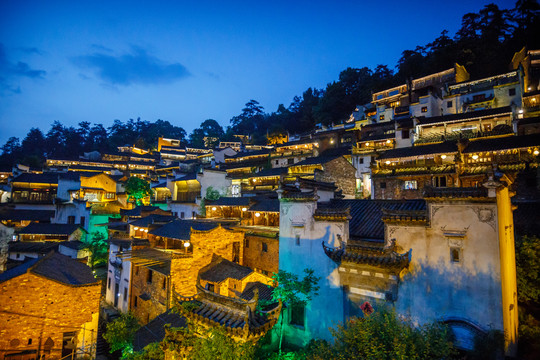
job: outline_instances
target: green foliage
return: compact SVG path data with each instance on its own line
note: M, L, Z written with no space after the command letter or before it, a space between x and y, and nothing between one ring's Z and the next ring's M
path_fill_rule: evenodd
M518 300L521 302L534 302L540 305L540 240L537 236L532 237L524 236L516 240L516 264L517 272Z
M221 195L218 190L215 189L211 186L209 186L206 191L206 193L205 197L201 200L200 207L200 213L204 218L206 215L206 200L215 200L220 199Z
M108 255L108 244L103 233L97 231L92 233L90 237L83 241L84 245L84 248L89 250L91 254L90 263L91 268L93 269L97 266L99 266L107 263Z
M138 321L132 313L128 312L123 314L117 319L107 324L106 331L103 335L104 339L109 343L111 353L118 350L122 350L123 356L128 356L128 354L132 353L134 336L139 326Z
M160 343L151 343L145 347L142 351L138 352L127 352L123 355L123 359L128 360L162 360L165 358L165 354Z
M316 341L309 346L308 359L360 359L364 360L407 359L445 359L451 356L455 351L452 344L449 330L443 325L439 323L431 323L418 328L414 327L410 322L400 319L393 310L383 309L363 318L353 318L345 323L331 330L334 337L334 343L330 344L323 341Z
M313 269L304 269L305 276L300 281L298 275L281 270L273 275L274 288L272 294L273 300L280 300L289 305L307 305L312 299L312 297L318 295L319 286L318 285L320 278L315 276Z
M189 312L190 312L198 308L200 306L190 301L184 301L180 303L179 306L181 306L184 311Z
M149 182L137 177L132 176L128 180L125 185L125 189L128 196L128 201L133 198L137 205L143 204L141 200L152 195L154 191L150 187Z

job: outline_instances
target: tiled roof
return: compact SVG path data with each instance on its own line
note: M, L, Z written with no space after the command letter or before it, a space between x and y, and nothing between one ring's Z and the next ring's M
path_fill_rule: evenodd
M439 116L424 118L419 118L419 125L423 125L441 123L459 121L461 121L475 118L493 116L507 114L512 112L510 105L505 107L487 109L468 112L457 114Z
M325 164L333 160L342 156L343 155L334 155L322 156L323 155L315 157L308 158L295 164L291 165L291 167L301 166L308 165L319 165Z
M58 184L58 173L45 173L41 174L29 173L23 173L12 180L12 182L36 183Z
M77 286L82 285L96 284L100 282L94 278L90 267L71 258L57 253L52 253L40 259L30 270L33 273L64 284Z
M260 282L250 282L246 284L246 285L244 290L240 296L240 298L247 300L253 299L254 294L254 290L256 287L259 291L259 300L264 300L268 301L272 300L272 293L274 288L272 286L264 284Z
M172 215L151 214L149 215L129 222L129 225L143 227L148 227L149 225L156 224L161 224L170 222L176 219L177 218Z
M230 156L226 155L225 158L238 158L254 156L258 156L267 155L271 153L272 149L260 149L262 150L248 151L244 151Z
M14 242L8 242L9 248L9 252L14 253L21 252L34 253L45 254L50 251L58 249L59 243L54 241L34 242L25 242L18 241Z
M266 169L259 172L250 174L245 177L250 178L266 177L275 176L279 176L282 174L286 174L287 172L287 168L285 167L281 167L283 168L278 168Z
M186 319L180 315L169 310L159 315L147 324L138 329L135 335L132 348L136 351L140 351L145 347L151 343L163 341L165 334L165 325L169 325L174 328L182 327L186 327Z
M184 174L177 176L173 181L178 182L176 181L181 181L196 180L197 178L197 173L193 172L192 173Z
M420 156L424 155L456 153L458 150L456 142L452 141L448 141L440 143L425 145L419 145L410 147L400 148L385 151L379 156L378 160L402 158Z
M144 212L152 212L157 210L161 210L162 209L156 206L144 206L140 205L138 206L137 206L133 209L129 210L125 209L120 209L120 214L123 216L142 216L143 211Z
M5 207L0 209L0 220L5 220L20 221L24 220L37 221L50 222L51 217L54 217L55 211L53 210L41 210L19 209L14 209Z
M14 278L24 274L28 271L28 269L38 262L41 258L36 258L34 259L30 259L24 262L20 265L6 271L0 274L0 283Z
M206 231L211 230L219 226L219 222L206 222L191 220L183 220L177 219L156 229L148 231L152 235L182 240L190 240L191 230L192 228L196 230L202 231Z
M338 209L350 209L349 233L351 238L364 239L369 239L383 241L384 237L383 209L396 210L426 210L426 204L424 200L386 200L343 199L339 200L333 200L326 204L319 204L318 207L326 207Z
M279 199L261 199L263 200L259 200L254 204L250 206L249 211L274 212L278 212L279 214L280 208L280 203Z
M19 234L47 235L66 235L68 236L72 234L78 229L85 231L80 225L76 224L60 224L38 223L32 223L27 226L19 231Z
M250 268L237 264L226 259L221 258L221 259L217 261L212 263L201 270L199 274L201 279L204 280L217 283L221 282L229 278L240 280L244 278L254 271Z
M489 139L481 139L469 142L463 153L472 153L490 151L514 149L536 146L540 146L540 134L529 134L531 135L512 136Z
M137 239L131 238L127 239L115 238L111 238L107 241L118 246L126 247L137 246L147 246L150 244L148 239Z
M400 254L394 251L394 247L383 248L360 246L348 246L345 248L331 248L324 245L324 242L322 245L327 256L337 263L347 262L351 262L359 264L364 264L395 269L399 271L408 266L410 259L411 253L410 249L407 253Z
M75 240L71 241L65 241L60 243L59 245L62 246L75 250L80 250L86 248L87 246L88 245L83 242L78 240Z
M248 197L220 197L219 199L215 200L205 200L206 206L212 205L221 206L248 206L250 202L250 198Z

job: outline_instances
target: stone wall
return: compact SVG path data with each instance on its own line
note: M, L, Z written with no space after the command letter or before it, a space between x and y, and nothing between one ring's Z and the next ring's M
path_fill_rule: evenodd
M85 323L91 322L94 314L99 312L99 301L101 293L101 284L82 286L69 286L30 273L26 273L12 279L0 283L0 360L8 353L15 353L25 350L39 350L41 354L47 354L46 359L60 359L62 350L63 333L79 331ZM46 352L45 342L51 345Z
M200 231L192 230L190 243L191 242L193 250L193 254L189 255L173 255L171 266L171 276L175 291L184 296L190 296L196 293L196 282L199 270L211 262L213 253L233 262L233 244L237 242L239 251L239 263L243 264L243 255L244 233L240 231L229 230L219 227L209 231Z
M323 165L324 171L315 171L314 178L316 181L329 182L333 182L343 193L348 198L354 198L356 189L356 170L352 164L343 157L339 157L328 162Z
M132 281L132 287L131 291L132 295L131 309L141 324L145 325L150 321L167 310L169 291L169 281L168 276L147 267L135 265ZM148 282L148 273L152 271L151 282ZM149 295L149 299L145 300L140 296L145 295Z
M244 261L242 265L264 272L271 276L279 271L279 239L277 238L264 237L255 235L246 235L244 245ZM265 243L267 248L266 252L263 251L263 243Z

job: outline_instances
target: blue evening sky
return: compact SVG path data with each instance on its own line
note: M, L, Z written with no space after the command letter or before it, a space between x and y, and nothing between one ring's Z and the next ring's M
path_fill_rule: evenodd
M45 134L55 119L68 126L76 126L81 120L111 126L114 119L126 120L139 118L151 121L162 119L184 128L189 133L205 119L214 118L225 128L232 116L238 115L246 102L255 98L268 112L275 111L280 102L288 106L294 97L310 87L323 88L348 67L374 67L378 64L386 64L393 68L403 51L432 41L446 28L452 37L460 26L462 14L479 11L488 1L455 0L451 2L415 0L356 1L111 1L0 0L0 146L12 135L23 139L31 127L39 127ZM515 1L492 1L502 8L513 8Z

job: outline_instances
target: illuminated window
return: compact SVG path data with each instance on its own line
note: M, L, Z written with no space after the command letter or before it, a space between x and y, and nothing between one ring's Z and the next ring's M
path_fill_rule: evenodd
M461 249L457 247L451 247L450 250L450 254L451 262L456 263L460 263L461 261Z
M416 180L412 180L410 181L405 181L404 188L405 189L409 190L413 189L417 189L417 182Z
M425 106L421 108L421 112L424 113L426 113L428 109L427 110L427 106Z
M379 120L384 120L385 117L384 114L379 116Z

